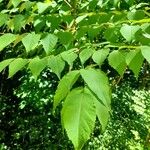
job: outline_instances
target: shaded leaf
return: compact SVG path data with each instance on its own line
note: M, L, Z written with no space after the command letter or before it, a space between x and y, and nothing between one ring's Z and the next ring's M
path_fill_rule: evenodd
M119 36L119 29L116 27L112 27L107 29L106 29L104 33L104 36L108 41L113 42L113 43L118 42Z
M88 27L84 26L84 27L79 28L77 32L76 33L76 38L79 39L84 36L85 36L86 32L88 31Z
M127 18L130 20L139 20L144 18L145 16L145 15L144 11L140 10L135 10L137 11L129 12L128 11Z
M98 36L99 33L101 29L100 27L94 27L96 28L92 27L90 28L88 28L88 35L91 40L92 40L97 36Z
M73 34L72 36L71 32L59 32L58 35L59 38L61 43L64 45L66 45L70 44L73 39Z
M36 17L34 17L34 24L33 24L35 28L35 31L38 32L39 32L45 28L47 27L45 27L46 23L46 18L41 16L40 17L38 16Z

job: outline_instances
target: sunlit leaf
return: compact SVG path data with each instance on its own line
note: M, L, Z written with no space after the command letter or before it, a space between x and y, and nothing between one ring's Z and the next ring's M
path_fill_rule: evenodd
M130 68L138 79L138 77L139 73L143 63L144 58L143 57L141 53L141 51L136 49L137 50L132 50L127 54L126 58L126 62L129 68L129 70Z
M106 107L100 102L99 101L92 93L88 88L86 88L86 92L92 96L92 98L94 101L96 109L96 114L100 123L102 127L102 131L105 131L107 125L110 117L109 109Z
M38 10L39 15L40 14L44 12L50 5L49 4L51 3L46 3L38 2L37 4Z
M63 59L64 60L72 67L73 65L73 63L77 57L77 55L74 51L74 49L73 49L66 51L62 53L61 52L61 56Z
M39 57L36 57L31 60L30 61L29 65L28 66L32 73L36 80L37 78L42 71L47 65L47 58L40 59Z
M14 7L16 7L20 4L22 0L12 0L12 5L13 3Z
M53 107L54 111L55 109L61 101L62 100L65 98L70 91L74 83L75 83L79 76L79 72L77 69L76 71L72 71L65 75L60 81L55 94L54 99L54 103Z
M73 36L71 32L59 32L58 35L59 38L61 43L64 45L66 45L70 44L73 39Z
M91 57L94 52L95 51L91 48L86 48L82 50L79 55L80 60L82 64L82 65Z
M5 60L0 62L0 72L8 66L14 59L7 59Z
M37 46L40 39L40 35L38 34L32 33L30 33L22 39L22 42L25 47L27 52L28 52L34 49L35 47L36 49L36 45Z
M14 41L16 37L16 35L9 33L7 33L1 36L0 37L0 51L4 50L3 49Z
M8 15L3 13L0 13L0 27L6 23L8 19Z
M150 46L141 46L141 51L144 58L150 63Z
M97 51L93 54L92 58L93 60L93 61L99 65L103 65L102 64L107 57L109 53L109 49L102 49Z
M123 26L122 26L120 30L121 33L124 38L129 42L133 41L135 37L135 33L140 29L140 26L139 25L133 26L127 25L127 24Z
M23 68L28 62L28 60L26 59L18 58L16 59L10 63L9 68L9 78L10 78L17 72Z
M111 97L110 92L111 94L110 89L107 77L102 71L93 69L91 68L87 69L81 69L80 72L83 79L89 88L96 96L102 104L103 104L107 107L109 108L110 106Z
M55 35L51 34L46 34L41 40L43 46L46 53L48 54L52 51L56 44L58 39Z
M111 52L108 58L109 63L110 67L111 65L122 77L126 69L127 64L126 63L125 56L126 58L126 54L127 53L123 52L117 50L112 52Z
M63 70L65 66L65 63L60 56L50 56L48 60L48 68L49 66L52 70L58 77L60 80L61 73Z
M72 142L74 144L75 150L81 150L85 142L89 139L94 127L96 116L96 111L93 100L92 96L85 91L85 90L81 88L82 89L78 88L80 89L75 89L69 93L67 97L64 102L61 115L62 117L62 122L65 129L69 138Z

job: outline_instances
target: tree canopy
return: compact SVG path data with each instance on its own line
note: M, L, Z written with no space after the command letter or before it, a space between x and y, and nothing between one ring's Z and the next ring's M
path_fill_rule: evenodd
M59 83L54 97L53 106L53 112L54 116L58 106L61 105L61 123L69 138L72 142L76 150L80 150L89 138L94 129L96 118L97 117L102 126L102 130L104 131L110 116L111 110L111 92L114 85L118 84L128 70L132 71L136 79L138 79L141 69L147 69L150 62L150 1L126 0L122 1L116 0L112 1L106 0L60 0L56 1L52 0L35 1L31 0L0 0L0 56L1 54L0 71L3 75L8 73L8 78L13 78L17 72L25 68L31 72L36 80L40 74L45 68L49 68L57 76Z

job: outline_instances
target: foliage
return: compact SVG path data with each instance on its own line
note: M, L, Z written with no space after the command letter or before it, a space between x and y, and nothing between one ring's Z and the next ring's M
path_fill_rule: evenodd
M53 106L53 98L56 87L58 83L57 78L50 70L44 70L39 79L35 81L33 76L26 74L25 76L20 78L21 85L15 89L14 93L15 97L13 99L9 98L5 98L1 99L1 104L0 115L1 124L0 135L1 149L41 149L73 149L71 144L63 133L60 122L60 115L58 110L55 116L52 114ZM111 116L108 124L105 131L102 134L101 130L103 126L100 125L97 119L93 134L90 136L90 140L86 144L83 149L93 149L95 150L100 149L117 150L127 149L131 150L136 148L139 150L146 149L148 146L148 139L149 135L148 131L150 122L149 115L150 117L150 91L142 89L136 90L137 82L130 76L129 78L130 82L126 81L121 83L113 90L112 99L112 107ZM106 117L102 117L102 119L106 119Z
M65 0L52 1L48 0L43 1L15 0L6 1L2 0L0 2L0 25L1 29L0 44L1 42L0 51L2 55L2 60L0 63L0 69L3 73L1 74L7 74L7 70L6 67L8 67L8 76L9 78L25 67L31 71L36 80L44 68L50 68L57 76L60 80L54 100L54 106L55 108L63 99L61 116L63 128L64 127L69 138L73 143L76 150L80 150L88 139L93 130L94 122L96 115L104 129L109 117L111 101L111 86L108 82L108 78L115 70L122 79L128 67L133 72L137 79L138 78L141 67L149 66L150 60L150 42L149 31L150 25L149 2L147 1L142 2L130 0L120 1L109 1L87 0L89 1ZM73 123L75 115L78 115L78 122L82 122L81 124L77 123L74 127ZM72 115L66 115L67 112L70 112L70 105L73 110ZM77 108L84 108L84 114L82 117L82 110ZM69 82L62 81L68 78ZM116 82L116 76L114 73L114 79ZM54 114L57 111L54 107ZM84 99L88 99L89 104ZM65 95L61 94L65 91ZM79 114L75 114L77 110ZM83 129L83 125L85 125L85 129ZM75 128L78 132L74 132ZM74 72L77 72L74 77ZM82 137L78 135L84 135Z
M149 135L150 115L150 91L143 90L137 90L131 87L131 83L130 82L126 82L116 88L114 94L113 92L112 101L112 110L111 117L106 130L103 134L96 134L99 130L98 125L90 141L87 147L89 149L102 149L100 150L107 149L114 150L118 149L118 150L122 149L133 150L137 149L138 150L147 150L149 146L149 142L147 140Z

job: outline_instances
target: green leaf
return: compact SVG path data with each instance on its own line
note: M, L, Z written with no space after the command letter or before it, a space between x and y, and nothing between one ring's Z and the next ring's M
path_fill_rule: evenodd
M144 33L146 33L150 34L150 24L149 23L145 23L141 25L141 28Z
M14 59L7 59L5 60L0 62L0 72L11 63Z
M12 3L14 7L16 7L20 4L22 0L12 0Z
M102 131L105 131L105 129L108 123L110 117L109 110L109 109L102 104L97 100L95 99L96 113L96 114L98 117L99 121L102 126Z
M62 59L68 63L72 68L73 64L73 63L78 56L74 51L76 49L73 49L66 51L62 53L61 54Z
M102 131L104 131L108 123L110 116L109 109L106 107L100 102L99 101L91 92L87 87L86 89L87 93L91 95L93 100L94 100L95 105L96 109L96 114L102 127Z
M62 116L62 121L63 125L66 130L67 134L69 138L72 142L75 148L75 150L81 150L86 141L90 138L90 134L92 133L94 127L96 116L96 112L93 100L91 95L87 93L86 92L85 90L81 88L82 89L75 89L69 93L63 105L61 116Z
M133 41L135 39L135 35L136 33L140 28L140 26L139 25L133 26L127 25L127 24L123 26L122 26L120 30L121 33L124 38L129 42Z
M92 57L93 61L99 65L103 65L102 64L107 57L109 53L109 49L100 49L102 50L95 51L95 52Z
M82 65L91 57L94 52L95 51L91 48L87 48L85 49L84 49L80 52L79 57Z
M27 35L23 34L20 34L22 35L17 35L15 40L13 44L13 46L15 46L20 42L23 40L21 39Z
M37 5L39 15L40 14L44 12L45 10L46 12L46 10L50 5L49 4L51 3L46 3L38 2Z
M59 32L58 35L59 38L61 43L64 45L69 45L73 39L73 34L72 36L71 32Z
M150 63L150 46L141 46L141 51L144 58Z
M46 53L48 54L52 51L56 44L58 39L55 35L51 34L47 34L44 36L45 37L41 39L42 44Z
M98 22L100 18L100 14L91 14L93 15L89 15L88 18L88 24L91 25L98 23Z
M107 29L106 29L104 33L104 37L107 38L105 39L113 43L118 42L119 36L118 38L119 34L119 31L117 27L112 27Z
M53 108L55 111L55 109L58 105L67 95L70 91L73 85L77 80L79 76L80 75L78 70L74 71L72 71L65 75L60 81L55 94L54 99L54 103Z
M122 77L124 73L125 72L127 64L126 66L126 60L125 59L126 53L122 51L114 50L116 51L111 52L108 58L109 64L109 65L115 69Z
M61 17L57 15L50 15L52 16L49 15L47 16L46 17L47 22L51 24L51 27L52 31L59 27L59 26L61 22Z
M0 27L5 24L6 24L6 23L8 20L8 15L6 14L0 13Z
M34 49L35 47L36 49L36 45L37 46L40 39L40 35L38 34L32 33L30 33L22 39L22 42L25 47L27 52L28 52Z
M21 29L25 24L25 17L22 15L15 15L14 20L13 18L14 30L16 31L20 31Z
M102 71L98 70L96 70L91 68L89 69L81 69L80 72L82 77L91 91L92 91L102 104L103 104L107 107L110 108L111 97L109 84L108 81L107 77Z
M75 19L77 20L75 20L77 24L83 20L89 15L86 14L81 16L80 16Z
M0 37L0 51L1 51L7 46L13 42L16 38L16 35L9 33L7 33L1 36Z
M79 28L76 33L76 39L80 39L81 37L85 36L86 32L88 32L88 27L84 26L80 28Z
M28 66L32 73L35 78L36 80L37 78L42 71L47 65L47 58L40 59L39 57L34 57L36 58L33 58L30 62Z
M134 2L134 0L125 0L126 3L131 6Z
M126 62L130 70L131 69L132 70L136 77L137 79L140 71L141 66L142 68L143 61L144 59L141 53L141 51L136 49L137 50L132 50L127 54L126 58Z
M28 62L28 60L26 59L18 58L14 60L10 63L9 68L9 78L10 78L17 72L23 68Z
M12 31L13 33L14 29L14 24L13 19L9 19L9 22L8 20L7 25L8 29Z
M129 11L127 15L127 18L130 20L139 20L144 18L145 16L145 15L144 11L140 10L138 10L131 12Z
M101 16L99 18L99 22L98 23L100 24L109 22L111 17L112 17L112 15L108 13L106 13L98 15Z
M58 77L60 79L61 72L62 72L65 66L65 63L59 55L57 56L51 56L48 60L48 68L49 66L52 70Z
M46 23L46 18L41 16L38 16L34 17L34 23L33 24L35 28L35 30L37 33L44 29L45 28L47 27L45 27Z
M88 28L88 35L89 39L93 40L97 35L98 37L98 35L101 30L101 28L99 27L90 27L92 28Z

